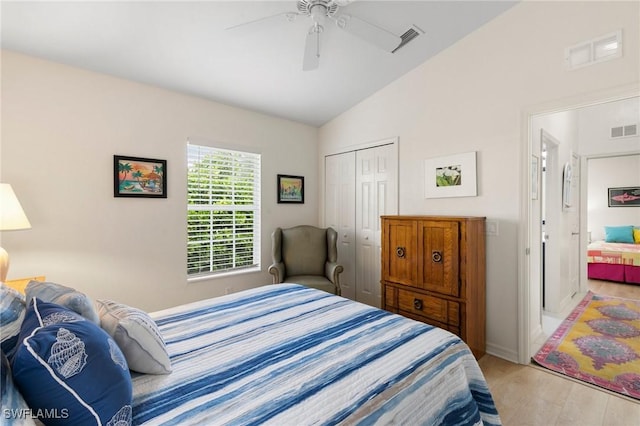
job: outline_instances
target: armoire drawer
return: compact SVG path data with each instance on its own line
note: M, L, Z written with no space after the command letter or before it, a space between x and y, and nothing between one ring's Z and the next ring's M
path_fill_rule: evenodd
M412 313L412 314L435 320L442 323L456 326L460 326L460 303L453 301L443 299L420 293L402 289L398 289L398 306L399 310Z

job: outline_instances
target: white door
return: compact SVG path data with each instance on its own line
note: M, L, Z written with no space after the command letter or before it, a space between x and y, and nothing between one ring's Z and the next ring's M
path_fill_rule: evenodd
M391 144L362 150L356 151L356 289L355 300L377 307L381 307L381 231L380 216L398 214L397 191L397 148L396 144Z
M325 157L325 220L326 226L334 228L338 233L338 259L344 270L340 277L342 296L355 300L356 267L355 226L355 177L356 153L354 151Z
M560 278L561 274L560 249L560 230L562 207L562 165L558 159L559 141L546 132L542 133L545 152L542 183L542 217L541 232L543 240L542 249L542 273L543 277L542 290L542 306L546 312L560 312L561 290L562 284Z
M571 296L575 295L579 290L580 286L580 266L581 262L580 239L580 208L581 204L580 195L580 158L576 153L572 153L570 161L572 166L572 178L571 182L572 208L569 212L569 216L571 231L569 276L571 288Z

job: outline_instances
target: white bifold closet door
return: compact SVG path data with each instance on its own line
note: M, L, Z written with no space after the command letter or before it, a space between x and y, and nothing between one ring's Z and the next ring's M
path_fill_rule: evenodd
M338 259L345 269L341 277L342 296L377 307L381 306L381 268L380 264L381 248L381 239L380 216L398 214L397 165L397 144L388 144L325 157L326 203L325 220L327 225L337 230L339 235Z

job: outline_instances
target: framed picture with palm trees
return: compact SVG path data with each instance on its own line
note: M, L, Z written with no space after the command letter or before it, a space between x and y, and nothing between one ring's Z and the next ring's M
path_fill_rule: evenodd
M166 160L114 155L114 197L135 197L158 198L167 198L167 164Z

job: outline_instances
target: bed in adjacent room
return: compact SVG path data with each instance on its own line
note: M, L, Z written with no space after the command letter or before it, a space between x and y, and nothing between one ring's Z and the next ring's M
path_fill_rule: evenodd
M32 417L57 424L180 425L257 425L352 424L499 425L500 419L483 374L469 347L457 336L444 330L331 294L296 284L269 285L150 313L109 300L92 301L84 294L60 284L31 281L26 289L26 297L2 284L0 303L3 329L2 352L3 405L11 405L14 424L33 424Z
M588 271L588 279L594 279L611 281L630 284L640 284L640 244L623 243L598 241L589 244L587 253Z

